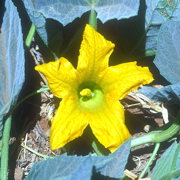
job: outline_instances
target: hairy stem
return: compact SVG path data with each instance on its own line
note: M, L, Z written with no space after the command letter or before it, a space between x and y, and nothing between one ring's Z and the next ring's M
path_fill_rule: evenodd
M177 116L174 122L168 129L161 131L154 131L147 134L143 136L141 136L137 138L132 139L131 143L131 147L135 147L143 144L150 143L159 143L167 140L176 134L180 129L180 111L179 111Z
M25 41L25 45L29 48L30 46L35 33L35 26L36 25L32 24L28 33L27 37Z
M29 98L37 94L42 92L50 90L49 89L49 87L45 87L41 88L29 94L18 102L13 109L14 110L15 109L22 103Z
M156 142L155 147L151 156L145 167L141 173L139 177L139 178L143 178L146 173L148 169L152 163L155 157L156 156L160 146L160 143L157 143Z
M9 149L9 142L10 134L11 126L12 116L10 115L6 120L4 126L3 134L2 139L2 143L1 158L1 164L0 179L3 180L7 180L8 172L8 165Z
M91 9L89 17L89 22L88 22L90 26L91 24L92 28L93 26L96 31L97 29L97 14L95 10Z

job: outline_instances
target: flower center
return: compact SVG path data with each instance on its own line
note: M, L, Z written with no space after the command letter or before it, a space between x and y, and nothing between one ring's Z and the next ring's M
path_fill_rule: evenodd
M82 83L79 87L78 93L79 99L80 107L86 109L93 111L97 110L98 106L99 108L103 102L104 94L100 86L93 82L86 82Z
M80 95L83 97L92 97L94 93L90 90L92 89L86 88L84 90L83 88L80 92Z

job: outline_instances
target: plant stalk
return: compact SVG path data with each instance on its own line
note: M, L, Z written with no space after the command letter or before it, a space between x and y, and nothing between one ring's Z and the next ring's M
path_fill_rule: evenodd
M7 180L8 174L8 163L9 157L8 159L9 155L9 143L10 133L11 127L12 115L10 115L6 120L4 126L3 134L2 139L2 143L1 158L1 164L0 179L3 180Z
M96 31L97 29L97 14L95 10L91 9L89 17L89 20L88 24L92 26L92 28L93 26Z
M28 33L27 37L25 41L25 45L29 48L30 46L35 33L35 26L36 25L32 24Z
M4 127L2 138L2 142L1 159L1 167L0 176L0 180L7 180L8 174L8 168L9 152L9 142L11 126L12 118L12 114L15 109L23 102L30 97L34 95L42 92L45 91L49 90L49 89L47 86L46 88L42 88L28 95L17 103L11 111L10 113L11 115L7 118L5 122Z
M160 143L156 143L155 146L155 147L151 156L145 167L141 173L139 177L139 178L143 178L147 171L149 167L152 163L155 157L156 156L160 146Z
M22 103L29 98L39 93L50 90L49 87L45 87L41 88L29 94L19 101L14 107L12 111L13 111Z
M132 139L131 144L131 146L132 148L143 144L150 143L159 143L167 140L173 136L179 131L180 131L180 111L179 111L177 116L174 122L168 129L161 131L154 131L147 134L139 137L137 138Z

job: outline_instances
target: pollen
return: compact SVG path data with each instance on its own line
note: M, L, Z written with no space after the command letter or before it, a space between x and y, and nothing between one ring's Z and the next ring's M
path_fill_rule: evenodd
M80 92L80 95L84 97L91 97L93 95L92 91L88 88L84 88L86 89L82 89Z

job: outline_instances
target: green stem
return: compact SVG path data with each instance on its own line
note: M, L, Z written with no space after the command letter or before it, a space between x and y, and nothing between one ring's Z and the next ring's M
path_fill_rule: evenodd
M22 144L20 145L25 149L26 149L34 154L38 156L46 159L50 158L54 158L53 157L45 155L42 154L37 152L30 148Z
M55 60L55 61L59 59L57 55L53 52L51 51L52 54Z
M111 152L102 145L94 138L92 142L92 147L95 153L100 156L104 156L109 154Z
M4 126L3 134L2 139L2 143L1 158L1 164L0 179L3 180L7 180L8 170L8 164L9 148L9 144L10 132L11 126L12 116L10 115L6 120Z
M155 147L151 156L145 167L141 173L139 177L139 178L143 178L147 171L149 167L152 163L155 157L156 156L160 146L160 143L156 143L155 146Z
M92 26L92 28L93 26L96 31L97 29L97 14L95 10L91 9L90 13L89 18L88 24Z
M149 50L145 51L145 56L155 56L157 52L156 50Z
M28 33L27 37L25 41L25 45L29 48L30 46L35 33L36 28L34 24L32 24ZM56 60L60 59L56 56L56 54L50 50L55 60ZM48 45L47 47L49 48Z
M25 39L25 44L29 49L30 46L35 33L35 26L36 25L32 24L27 36L26 41Z
M105 148L102 144L99 143L97 139L94 135L89 125L84 132L84 137L88 140L86 141L90 142L91 146L96 154L101 156L106 155L107 155L111 152L109 150Z
M49 90L49 89L47 86L46 88L42 88L28 95L17 103L15 107L11 110L11 114L6 120L4 126L3 134L2 138L2 142L1 159L1 164L0 179L3 180L7 180L8 164L9 147L9 142L11 126L12 117L12 113L15 109L16 108L23 102L30 97L38 93L42 93L41 92Z
M29 94L18 102L14 107L12 111L14 111L14 109L15 109L23 102L32 96L42 92L50 90L49 89L49 87L43 87L45 88L41 88Z
M94 151L96 154L97 155L102 156L103 155L101 151L99 149L96 142L93 140L92 143L92 147Z
M155 131L151 132L143 136L141 136L137 138L132 139L131 143L131 147L135 147L143 144L150 143L159 143L167 140L176 134L180 129L180 124L179 126L180 118L180 111L179 111L177 116L173 124L167 129L162 131L157 131L159 132Z

